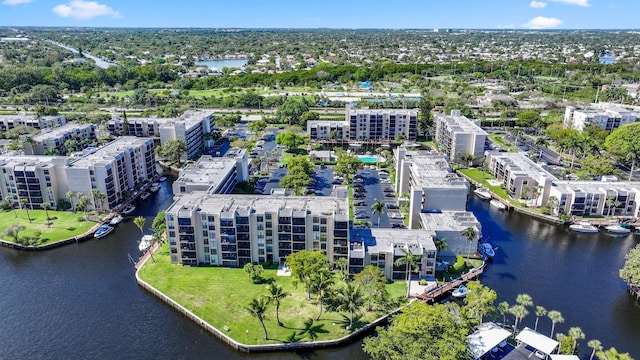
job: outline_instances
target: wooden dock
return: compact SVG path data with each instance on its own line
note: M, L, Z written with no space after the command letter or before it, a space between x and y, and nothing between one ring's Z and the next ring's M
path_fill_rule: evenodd
M483 263L480 267L471 269L468 273L464 274L460 277L446 283L445 284L430 291L417 296L418 299L431 303L435 302L444 295L449 293L457 288L461 285L466 283L471 280L476 279L483 273L486 263Z

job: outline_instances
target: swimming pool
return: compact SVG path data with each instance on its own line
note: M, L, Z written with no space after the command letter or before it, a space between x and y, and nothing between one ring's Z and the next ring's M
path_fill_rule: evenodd
M359 154L358 159L364 163L374 163L383 162L386 160L383 158L378 156L360 155Z

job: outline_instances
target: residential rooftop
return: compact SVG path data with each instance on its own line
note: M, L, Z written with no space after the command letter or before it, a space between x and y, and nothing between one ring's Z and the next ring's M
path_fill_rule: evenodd
M420 216L423 229L435 231L458 231L460 232L470 227L475 227L480 228L480 224L472 212L464 211L444 211L440 212L421 213Z
M196 185L209 185L213 187L217 186L232 170L236 165L236 160L232 157L215 157L204 155L196 162L186 166L180 171L180 175L175 181L188 183Z
M448 129L452 132L456 132L469 133L479 135L487 135L487 133L475 123L471 120L464 116L454 110L451 115L440 114L436 115L445 122Z
M147 138L141 138L130 136L124 136L104 146L93 149L88 149L88 154L85 150L85 154L76 160L72 160L69 166L78 167L89 167L97 163L105 161L110 161L119 154L131 148L140 146L151 140Z
M42 142L48 140L54 140L59 138L63 136L67 133L72 132L76 130L83 130L95 126L91 124L67 123L67 124L61 126L41 133L32 137L34 141L38 142Z
M506 165L508 165L512 173L530 177L538 175L554 180L558 179L539 165L535 163L522 152L515 153L511 152L505 152L491 151L487 153L497 161L503 162Z
M423 188L469 187L467 181L453 173L447 161L447 157L443 154L438 154L419 151L408 151L405 155L405 159L411 160L411 171L413 175L413 180L416 185Z
M427 251L437 251L433 239L436 235L435 231L420 229L400 229L378 228L371 228L369 229L352 229L350 242L355 243L364 243L367 252L372 253L393 253L397 255L401 255L401 249L423 249Z

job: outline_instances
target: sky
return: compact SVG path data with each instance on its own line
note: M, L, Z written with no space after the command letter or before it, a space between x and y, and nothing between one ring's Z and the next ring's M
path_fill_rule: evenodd
M460 29L639 29L637 17L640 12L640 0L386 0L324 0L320 1L262 0L184 0L178 1L152 0L0 0L0 26L125 27L269 28L334 28L445 29L449 28Z

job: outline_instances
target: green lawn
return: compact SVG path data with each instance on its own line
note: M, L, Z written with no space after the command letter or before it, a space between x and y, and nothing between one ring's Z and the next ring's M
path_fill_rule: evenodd
M27 217L27 212L22 210L10 211L0 212L0 235L12 225L17 224L24 226L26 229L20 232L20 236L25 235L32 235L37 230L41 231L41 236L38 245L41 245L58 241L73 237L84 233L94 226L96 222L88 221L77 221L83 217L82 213L76 213L68 211L49 211L49 218L55 218L47 228L45 211L41 210L29 210L29 214L32 221L30 223ZM12 239L2 234L2 239L9 241L13 241Z
M478 182L484 187L488 189L503 199L508 201L515 206L521 206L522 204L518 201L510 197L507 193L506 189L502 188L502 186L494 186L489 184L487 180L494 179L489 173L485 172L480 168L467 168L465 169L459 169L460 172L474 180Z
M139 274L141 278L197 315L216 328L221 329L226 326L231 330L226 333L239 342L249 344L281 343L295 341L325 340L339 338L349 333L345 328L348 323L348 314L332 312L324 312L319 321L314 320L312 326L305 326L305 322L318 316L319 308L316 301L306 301L306 293L303 286L295 287L293 277L276 277L276 270L266 270L263 275L266 279L273 279L291 294L280 303L280 320L284 323L284 327L277 326L274 306L270 303L265 324L270 338L266 342L263 338L263 331L258 320L250 315L245 308L252 299L267 294L266 284L254 285L242 269L215 267L185 267L170 264L166 243L160 252L155 255L156 263L149 261L141 268ZM403 295L407 289L403 281L386 285L393 299ZM355 325L361 325L381 316L383 312L366 312L363 307L362 316Z
M506 150L510 152L519 152L519 150L514 146L509 143L505 140L504 139L501 134L497 134L493 133L495 134L490 134L488 135L490 139L496 143L501 147Z

